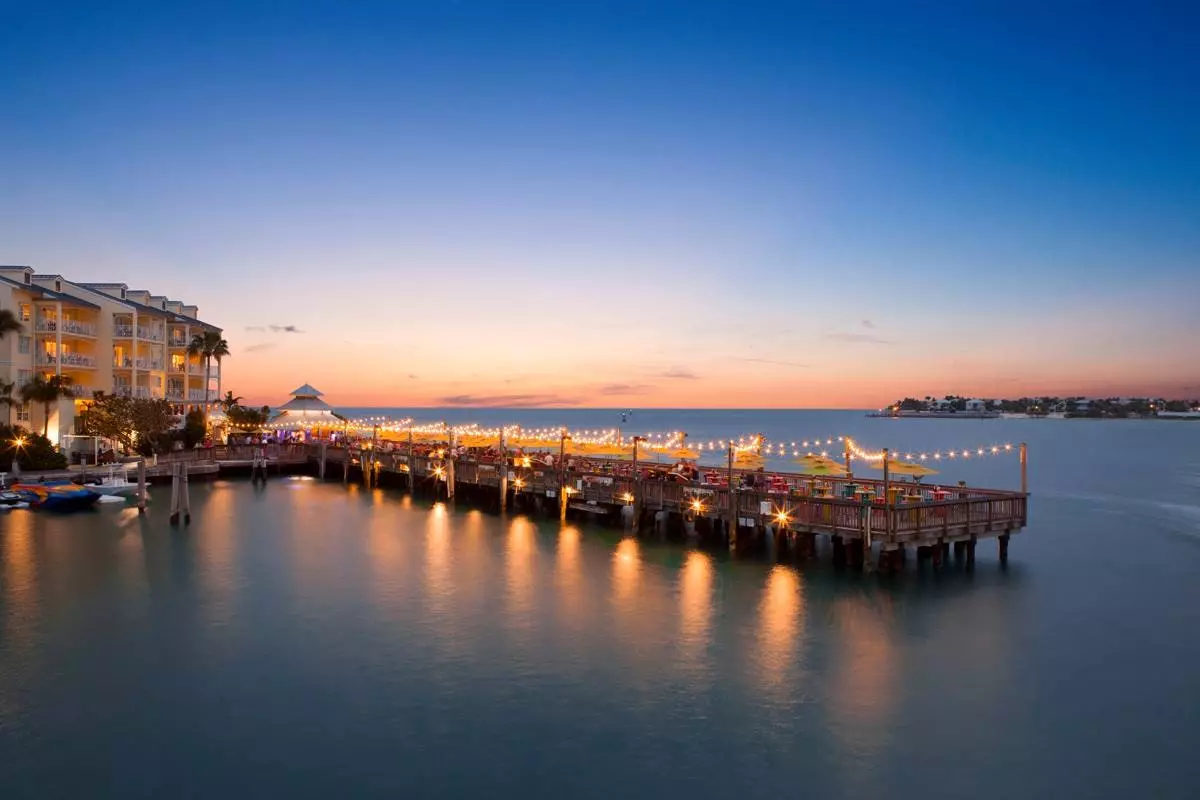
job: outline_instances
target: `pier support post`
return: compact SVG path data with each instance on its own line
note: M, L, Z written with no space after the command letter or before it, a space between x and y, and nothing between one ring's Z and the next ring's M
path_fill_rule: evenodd
M506 449L505 434L503 426L501 426L499 440L499 513L504 514L507 509L508 479L508 459Z
M975 561L976 539L973 538L963 544L965 544L966 569L970 571L974 569Z
M455 471L455 447L456 443L454 430L451 430L448 439L448 445L446 465L447 499L452 502L455 497L456 482Z
M1008 560L1008 552L1010 535L1006 533L998 537L999 559L1001 566L1007 566Z
M172 482L171 505L169 519L170 524L175 525L179 523L181 515L185 524L190 523L190 499L188 489L188 472L186 463L177 462L173 464L172 475Z
M140 458L137 463L138 499L138 514L144 514L147 503L147 493L146 464L144 458Z
M328 444L326 440L321 440L319 444L319 479L324 481L326 476L327 460L327 446Z
M642 440L641 436L633 436L632 481L633 509L633 518L632 533L636 536L640 532L641 502L641 493L639 459L639 445Z
M410 496L414 493L414 462L413 458L414 454L414 440L412 427L410 423L408 431L407 466L407 484Z
M1023 495L1028 493L1027 471L1028 461L1028 453L1027 444L1023 442L1019 446L1020 464L1020 471L1021 491Z

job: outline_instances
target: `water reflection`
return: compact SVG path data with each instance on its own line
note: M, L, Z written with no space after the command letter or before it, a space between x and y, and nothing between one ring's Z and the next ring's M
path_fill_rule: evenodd
M558 608L561 615L573 629L578 629L583 621L584 604L582 567L580 559L581 533L577 527L565 526L559 531L556 548L555 571L555 582L558 588Z
M710 643L714 600L713 595L714 570L711 558L700 551L690 551L687 556L680 574L679 584L680 644L680 666L697 677L696 673L705 672L708 665L707 653Z
M441 617L446 613L453 599L454 585L450 564L452 539L451 520L447 507L441 503L437 503L426 516L425 535L425 578L428 607L436 617Z
M803 600L801 578L794 569L777 564L768 575L758 610L756 661L760 683L777 698L794 697L797 691L791 682L798 677L799 652L803 619Z
M509 523L504 543L506 585L505 600L505 619L510 630L528 631L533 627L533 601L534 561L537 549L536 528L527 517L515 517Z
M869 766L880 752L886 749L889 739L889 716L899 689L899 660L896 656L892 639L894 628L889 599L881 595L874 599L864 595L834 597L832 613L837 633L831 667L831 683L828 704L832 730L845 752L845 764L855 764L846 780L858 784L872 784L877 773ZM873 785L859 785L859 791L874 795L881 787Z
M627 537L622 539L613 553L612 562L613 597L619 613L636 613L635 601L640 581L642 569L640 542L636 539Z

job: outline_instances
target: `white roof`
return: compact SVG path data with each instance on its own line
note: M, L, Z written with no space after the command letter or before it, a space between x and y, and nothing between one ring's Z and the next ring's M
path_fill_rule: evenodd
M290 395L294 397L319 397L324 394L314 387L307 383L290 392Z

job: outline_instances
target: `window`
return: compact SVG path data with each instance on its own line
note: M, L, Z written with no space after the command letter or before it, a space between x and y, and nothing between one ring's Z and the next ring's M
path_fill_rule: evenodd
M19 354L29 354L31 350L32 337L26 336L20 336L18 340Z
M16 406L16 421L19 423L30 423L30 405L27 403L21 403Z
M27 303L21 303L19 306L19 317L21 322L28 322L31 318L31 306Z

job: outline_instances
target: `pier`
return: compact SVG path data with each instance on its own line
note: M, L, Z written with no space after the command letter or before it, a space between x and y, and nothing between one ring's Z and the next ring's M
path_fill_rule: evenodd
M191 461L190 474L250 473L256 453L265 451L269 473L310 473L322 479L369 486L385 486L500 512L509 509L532 515L590 520L640 533L695 540L741 553L774 547L777 552L790 551L802 558L814 558L823 543L838 565L885 572L896 570L911 556L939 567L952 556L972 568L978 542L995 539L1001 564L1006 563L1010 538L1027 526L1028 493L964 486L939 486L937 491L913 482L853 476L824 476L736 467L706 468L708 477L719 471L720 482L678 481L661 470L662 465L591 456L574 460L560 456L549 467L534 456L469 450L450 448L379 447L374 439L345 447L321 441L304 444L249 445L212 448L162 457L160 467L175 459ZM1025 473L1025 448L1021 446L1021 469ZM661 468L647 476L646 466Z

